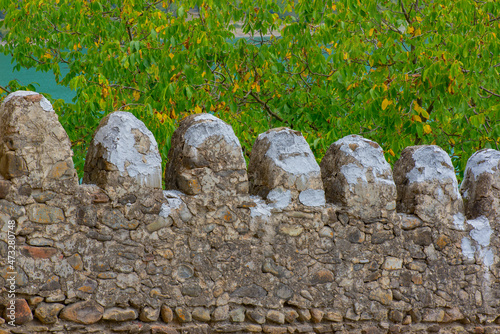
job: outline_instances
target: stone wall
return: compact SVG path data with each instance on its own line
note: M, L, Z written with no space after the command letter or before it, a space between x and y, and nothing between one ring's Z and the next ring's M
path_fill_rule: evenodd
M379 144L352 134L332 144L319 166L301 133L286 128L272 129L257 138L247 170L239 142L230 126L210 114L197 114L184 119L174 135L164 176L167 190L161 190L161 161L155 138L142 122L129 113L115 112L104 118L94 136L86 158L84 184L78 184L72 161L71 143L47 100L37 93L17 92L9 95L0 108L0 186L1 258L0 333L198 333L221 332L308 333L500 333L500 152L491 149L478 151L469 160L460 190L449 155L437 146L418 146L406 148L392 171ZM9 262L10 246L16 247L14 263ZM11 319L15 305L15 328Z

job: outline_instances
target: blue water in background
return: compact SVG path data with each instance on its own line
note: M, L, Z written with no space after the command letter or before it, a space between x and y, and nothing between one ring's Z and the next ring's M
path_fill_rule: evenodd
M57 85L53 71L45 72L37 71L33 68L29 69L22 68L21 71L13 71L15 63L11 63L12 57L9 55L0 54L0 85L5 87L11 80L17 79L20 84L25 86L35 82L39 84L34 84L37 91L41 93L49 93L53 99L62 99L67 103L71 103L73 98L75 97L75 91L73 91L68 87ZM62 78L69 72L67 64L60 64Z

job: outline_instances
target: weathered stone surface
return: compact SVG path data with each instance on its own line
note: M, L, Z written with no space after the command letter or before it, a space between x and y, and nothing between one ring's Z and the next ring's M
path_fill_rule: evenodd
M60 312L60 318L74 322L83 324L87 325L95 323L99 321L103 316L104 308L98 304L92 301L84 301L76 303L67 306Z
M381 218L394 211L396 196L396 186L393 180L391 167L385 159L382 148L376 143L356 135L350 135L339 140L331 145L321 162L321 173L325 187L326 197L328 201L342 206L355 216L368 220Z
M140 120L130 113L118 111L110 114L102 119L94 135L88 150L85 162L83 182L96 184L102 187L108 186L129 188L134 185L156 188L161 188L161 159L156 141L153 135Z
M425 311L422 320L424 322L443 322L445 315L445 314L444 310L436 309L430 309Z
M130 220L126 219L121 211L114 209L105 211L102 217L102 223L113 229L131 229L129 230L135 229L138 225L140 221L134 220Z
M301 133L287 128L276 128L259 135L253 146L249 164L249 177L251 181L251 193L266 198L275 207L282 209L288 206L292 200L307 206L321 206L325 204L324 191L319 167L310 148Z
M35 317L45 324L52 324L56 322L57 321L57 317L60 311L65 307L63 304L53 303L40 303L35 310L35 314L34 312Z
M311 284L319 284L331 282L334 280L334 276L332 272L328 270L320 270L314 274L313 275L311 279Z
M2 199L6 198L9 192L11 186L11 182L10 182L6 180L0 180L0 199Z
M28 256L35 259L45 259L49 258L53 256L57 253L57 249L49 247L41 247L23 246L21 249L21 253L26 256Z
M186 309L181 307L177 307L175 310L175 314L176 314L179 321L185 323L183 322L188 322L192 321L192 316L190 312Z
M484 216L492 222L500 216L500 152L492 149L484 149L473 154L468 160L460 190L464 200L465 211L468 218L473 219Z
M71 266L74 270L83 270L83 262L81 256L78 254L74 254L74 255L68 258L67 261Z
M162 305L160 310L161 312L161 316L162 320L166 323L169 323L173 321L173 316L174 314L171 308L166 305Z
M172 148L169 152L165 176L166 189L178 189L185 193L192 195L200 193L216 193L229 195L238 193L243 194L248 193L248 178L246 170L246 164L242 152L241 146L231 127L221 120L210 114L195 114L184 119L174 133L171 142Z
M193 310L192 315L193 319L196 320L204 322L208 322L211 320L210 313L206 308L202 307L197 307Z
M115 321L119 322L137 319L138 315L138 313L135 309L129 308L124 308L112 307L114 308L107 309L105 310L103 316L101 317L105 320Z
M264 297L267 295L267 291L261 287L255 284L253 284L253 285L241 287L234 291L231 295L232 296L239 297L243 297L260 298Z
M314 308L316 309L310 309L312 321L315 323L320 323L323 319L324 313L322 310Z
M261 326L264 333L277 334L283 334L287 333L287 328L285 327L272 326L268 325Z
M147 306L142 309L140 314L139 317L140 320L146 322L153 322L158 320L160 314L160 310L161 309L157 308L148 307Z
M326 312L325 317L324 315L325 320L336 322L342 322L343 318L342 314L338 312L332 311L328 311L330 312Z
M50 206L43 204L35 204L28 206L27 210L28 216L30 220L37 223L48 224L59 223L64 221L64 214L62 209L55 207Z
M451 160L447 153L437 146L431 145L427 146L413 146L405 148L402 152L400 157L394 166L394 179L396 183L398 196L397 207L398 212L414 214L428 224L434 224L438 222L442 222L458 229L463 229L463 202L458 190L458 184Z
M259 310L250 310L246 313L249 319L259 324L263 324L266 322L266 318L264 312Z
M273 310L271 310L267 312L266 317L269 321L279 324L284 324L285 320L285 315L281 312Z
M382 267L383 269L390 270L394 270L401 269L402 267L403 260L398 258L392 257L387 257Z
M229 305L223 305L225 306L220 306L215 309L212 315L213 322L214 321L224 321L228 319L229 319Z
M369 297L371 299L379 302L385 305L389 305L393 299L393 295L391 290L385 290L383 289L379 288L371 291Z
M178 334L179 332L173 327L165 325L155 325L151 326L151 333L154 334Z
M21 325L29 322L33 319L33 315L29 306L25 299L9 299L4 310L3 317L7 322L13 322L17 325Z
M73 166L71 144L68 136L59 122L49 101L37 92L18 91L8 95L0 106L0 174L6 179L16 179L18 183L28 185L33 189L43 188L48 190L52 189L67 191L76 187L78 183L76 172Z

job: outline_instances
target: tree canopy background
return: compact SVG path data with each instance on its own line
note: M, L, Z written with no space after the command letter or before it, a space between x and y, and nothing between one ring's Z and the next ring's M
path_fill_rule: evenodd
M393 163L406 145L437 144L449 153L461 178L467 159L477 150L487 147L498 149L500 142L500 43L497 34L500 30L500 5L494 0L389 0L383 1L337 0L301 0L297 1L243 0L232 2L217 0L160 1L132 0L26 0L22 1L0 0L0 9L6 13L2 28L9 30L2 51L13 56L19 69L34 67L42 71L53 70L58 82L75 90L77 95L72 104L53 98L53 104L73 144L75 164L81 176L86 152L92 133L104 115L116 110L130 111L143 120L156 137L165 162L170 144L170 138L181 118L190 113L211 112L232 125L248 157L256 136L272 127L286 126L302 132L319 161L331 143L348 134L358 134L377 142L383 147L387 160ZM66 76L60 76L60 63L68 63L70 71ZM253 38L234 38L237 27ZM19 85L13 81L2 92L19 89ZM198 10L191 16L189 9Z

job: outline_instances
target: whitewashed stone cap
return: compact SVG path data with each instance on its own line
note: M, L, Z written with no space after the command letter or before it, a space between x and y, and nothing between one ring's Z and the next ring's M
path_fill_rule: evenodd
M285 128L275 128L259 135L253 146L249 164L249 177L251 181L251 193L262 197L275 204L279 208L283 208L295 200L306 206L321 206L325 204L325 196L319 166L308 144L300 132Z
M215 193L223 195L248 194L248 179L245 160L243 156L241 145L231 126L211 114L202 113L188 116L181 123L172 136L171 148L168 154L168 161L165 174L165 183L167 189L179 190L190 195L195 195L201 193Z
M156 141L150 130L138 119L130 113L118 111L110 114L101 120L100 124L95 132L86 157L83 182L96 184L102 187L111 186L115 187L128 188L132 186L142 186L154 188L161 188L161 159Z
M50 102L41 94L29 91L17 91L8 95L0 106L0 174L6 179L10 179L23 184L27 183L32 188L36 189L41 188L48 190L69 191L78 184L76 171L72 159L73 153L68 135L58 120Z
M471 220L484 215L491 221L499 221L494 218L500 218L500 151L492 149L484 149L475 153L468 159L464 175L464 179L461 185L460 191L463 197L466 215Z
M350 213L365 220L370 220L388 217L388 213L394 212L396 205L396 186L393 180L391 167L385 159L382 148L377 143L357 135L349 135L333 143L326 153L321 163L321 172L328 201L342 206Z
M464 220L462 199L458 190L458 183L452 162L448 154L438 146L432 145L424 145L420 146L409 146L402 151L400 159L394 164L394 178L397 188L397 212L415 214L426 223L433 224L440 222L448 222L458 229L462 229Z

